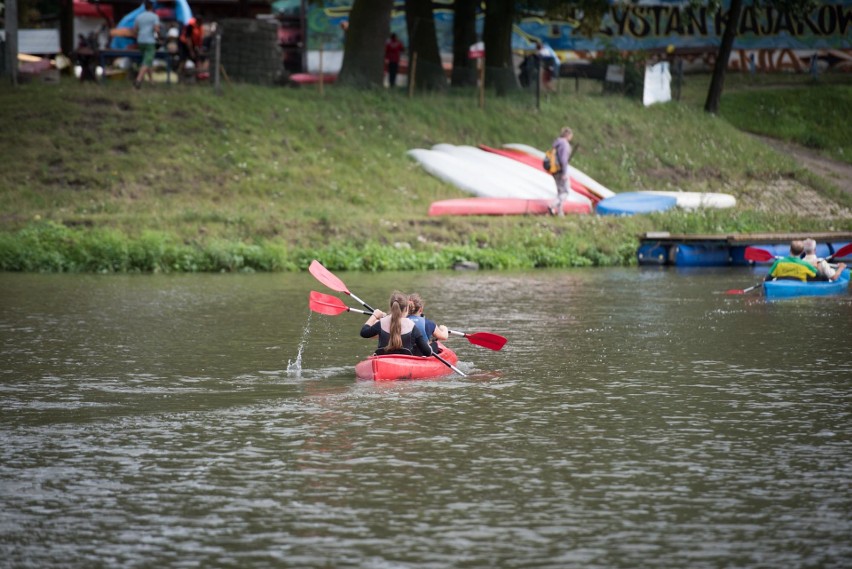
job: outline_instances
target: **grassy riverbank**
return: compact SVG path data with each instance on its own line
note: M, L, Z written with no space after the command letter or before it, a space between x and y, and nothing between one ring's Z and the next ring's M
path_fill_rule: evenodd
M409 99L403 91L360 92L327 87L322 97L315 88L289 89L227 84L221 97L204 87L160 86L136 91L123 82L92 85L65 80L59 85L28 84L16 89L0 86L0 125L5 135L0 138L0 269L35 271L150 271L298 270L319 256L330 269L385 269L446 268L461 260L477 261L485 268L632 264L639 232L730 232L851 229L850 198L738 129L759 131L780 121L765 120L752 104L755 85L739 75L731 78L720 118L701 111L708 78L688 76L682 102L644 108L637 100L601 95L599 83L584 83L578 95L572 81L562 81L559 93L542 100L539 111L528 95L500 99L488 97L483 111L472 91ZM464 195L423 172L404 152L440 143L498 146L511 141L546 148L564 123L575 129L576 166L615 191L650 189L726 192L739 198L737 209L616 218L598 216L479 218L430 218L425 214L431 201ZM852 100L850 81L840 76L818 84L796 77L793 86L761 86L761 96L781 96L794 124L809 137L805 142L840 158L851 156L845 121L833 119L815 130L815 99L823 109L847 110ZM817 204L818 218L797 205L799 201Z

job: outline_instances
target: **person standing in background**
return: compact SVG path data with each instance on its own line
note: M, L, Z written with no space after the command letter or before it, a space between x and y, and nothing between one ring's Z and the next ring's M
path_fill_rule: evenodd
M139 90L142 81L146 75L153 84L152 66L156 50L157 37L160 27L160 19L154 11L152 0L145 0L145 11L136 18L134 25L136 32L137 42L138 48L142 56L140 68L133 86Z
M541 77L542 87L549 92L555 92L555 88L553 84L553 79L558 76L558 71L560 63L559 59L556 53L548 44L537 41L536 44L540 67L542 73Z
M200 16L191 18L187 24L183 27L179 37L179 63L177 73L179 82L186 72L187 62L191 61L193 65L193 73L200 68L201 56L201 52L203 45L203 23Z
M406 49L395 33L392 33L386 42L385 47L385 61L387 66L388 80L389 87L395 87L396 81L401 55Z

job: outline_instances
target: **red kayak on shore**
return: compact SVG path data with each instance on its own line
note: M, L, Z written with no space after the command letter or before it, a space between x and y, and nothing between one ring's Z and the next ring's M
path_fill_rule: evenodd
M493 215L497 216L506 215L545 215L549 213L549 206L553 200L539 199L474 197L468 198L449 199L433 202L430 206L428 216L436 216ZM589 204L569 201L564 201L562 210L567 214L590 214L592 210Z
M356 378L364 380L370 380L383 381L409 379L422 379L440 377L454 373L453 369L434 357L426 357L406 355L372 355L355 365ZM439 355L442 359L454 366L458 361L457 355L451 350L442 345L442 350Z

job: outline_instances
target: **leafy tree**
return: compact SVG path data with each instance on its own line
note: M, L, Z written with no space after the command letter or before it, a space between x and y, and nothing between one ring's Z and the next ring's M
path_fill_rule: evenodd
M478 41L475 23L477 8L480 4L480 0L455 0L454 5L453 32L453 62L451 82L454 87L472 86L476 84L476 68L474 62L468 58L468 48Z
M483 33L483 38L485 45L486 85L496 88L498 96L520 88L513 66L511 45L512 29L516 13L514 0L489 0L485 8L485 19Z
M346 34L343 59L338 79L339 84L358 87L382 86L384 77L384 45L389 33L393 0L354 0L349 16L349 26Z
M724 17L725 24L722 38L716 59L704 109L707 113L718 114L726 74L732 48L738 32L740 17L742 12L743 0L731 0L728 12ZM816 6L814 0L755 0L756 5L770 6L781 12L786 12L795 18L804 16ZM718 7L717 1L713 0L712 5Z
M718 53L717 54L710 85L704 109L707 113L717 114L720 103L728 64L734 41L736 37L738 24L742 8L742 0L731 0L729 11L724 17L724 30Z
M409 79L415 77L415 87L423 90L442 91L447 88L447 81L444 72L437 40L436 29L432 4L432 0L405 0L406 19L409 42ZM414 59L416 53L416 75L412 75Z

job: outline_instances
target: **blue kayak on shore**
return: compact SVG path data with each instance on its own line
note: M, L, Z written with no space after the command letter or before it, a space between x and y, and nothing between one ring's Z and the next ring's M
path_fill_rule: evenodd
M663 195L645 194L637 192L625 192L603 199L596 204L595 210L598 215L628 215L652 213L665 211L676 207L678 201L674 197Z
M840 278L834 281L810 281L804 282L796 280L786 280L766 281L763 285L766 299L779 299L809 296L824 296L842 294L848 290L850 281L850 269L846 268L843 272Z

